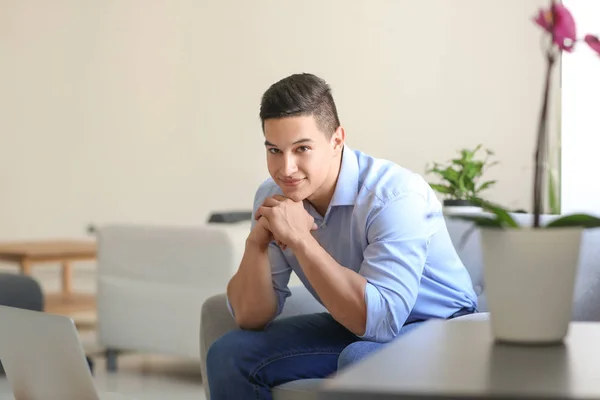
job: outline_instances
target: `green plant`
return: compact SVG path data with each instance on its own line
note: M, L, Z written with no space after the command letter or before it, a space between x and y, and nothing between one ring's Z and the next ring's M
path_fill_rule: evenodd
M600 55L600 41L596 35L586 35L584 39L577 39L575 21L569 10L563 5L555 0L550 0L550 8L540 10L534 22L545 31L549 43L545 49L546 67L545 81L542 99L542 103L537 128L533 186L533 228L537 229L542 228L540 218L544 201L543 184L544 180L544 173L548 173L548 164L546 160L548 155L549 99L552 72L558 58L562 55L563 51L572 52L578 42L585 41L593 51ZM505 208L477 198L471 201L489 212L491 216L455 216L457 218L474 221L476 226L482 226L504 228L520 228ZM560 217L545 225L544 228L576 227L589 228L600 227L600 218L585 214L574 214ZM557 193L558 176L550 176L552 184L549 189L549 193ZM556 209L560 207L557 197L551 196L550 201L552 208Z
M549 148L548 165L547 189L548 201L548 212L551 214L557 215L561 213L561 181L560 177L561 161L561 100L560 96L558 96L558 101L556 101L556 119L555 123L556 133L556 137L552 138L552 144Z
M479 183L480 178L488 168L499 163L496 161L490 162L489 158L495 154L490 150L486 149L486 155L484 159L476 159L476 153L481 149L482 145L478 145L474 150L462 149L459 153L461 158L454 158L443 164L439 163L434 163L432 167L427 167L426 174L436 174L444 183L430 183L430 186L439 193L450 199L461 200L470 200L480 197L480 193L495 184L495 180L487 181Z
M548 205L550 213L555 215L560 214L561 207L560 202L560 184L558 175L558 171L550 165L548 172Z

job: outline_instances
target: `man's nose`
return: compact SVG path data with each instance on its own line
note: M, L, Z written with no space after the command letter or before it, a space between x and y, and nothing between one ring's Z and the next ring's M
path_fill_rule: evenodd
M290 156L286 156L288 157L285 157L283 169L284 169L284 175L288 177L292 176L297 170L297 166L294 157Z

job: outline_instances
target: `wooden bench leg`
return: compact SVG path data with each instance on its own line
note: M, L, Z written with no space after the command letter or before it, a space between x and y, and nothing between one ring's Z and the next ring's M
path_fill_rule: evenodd
M70 261L66 260L62 262L62 290L64 295L70 295L72 292L72 279L71 266Z
M31 264L29 260L25 258L20 261L20 267L22 276L23 275L27 275L27 276L31 275Z

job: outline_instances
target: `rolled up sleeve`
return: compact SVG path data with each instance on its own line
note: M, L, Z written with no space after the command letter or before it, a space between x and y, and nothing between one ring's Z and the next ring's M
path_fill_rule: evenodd
M278 300L278 309L276 315L277 316L281 313L285 304L286 300L291 294L288 285L292 270L281 250L273 241L269 247L269 257L271 268L273 287Z
M379 342L387 342L398 336L400 331L410 314L416 302L419 291L420 282L426 261L429 241L432 234L431 220L426 217L429 211L426 199L419 193L400 194L374 210L367 231L368 244L363 254L364 258L359 273L367 279L365 295L367 310L366 332L361 339Z

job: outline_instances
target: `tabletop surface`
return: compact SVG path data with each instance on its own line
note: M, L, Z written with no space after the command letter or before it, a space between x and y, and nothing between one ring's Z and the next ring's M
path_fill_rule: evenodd
M95 241L85 240L40 240L38 241L4 242L0 242L0 256L29 256L33 257L50 256L91 256L96 254L96 245Z
M513 398L556 398L579 399L600 398L600 323L584 322L572 322L567 336L563 344L550 346L521 346L496 343L492 338L489 320L477 321L454 321L432 320L360 362L346 369L324 384L319 399L412 399L429 397L446 398L486 398L507 396Z

